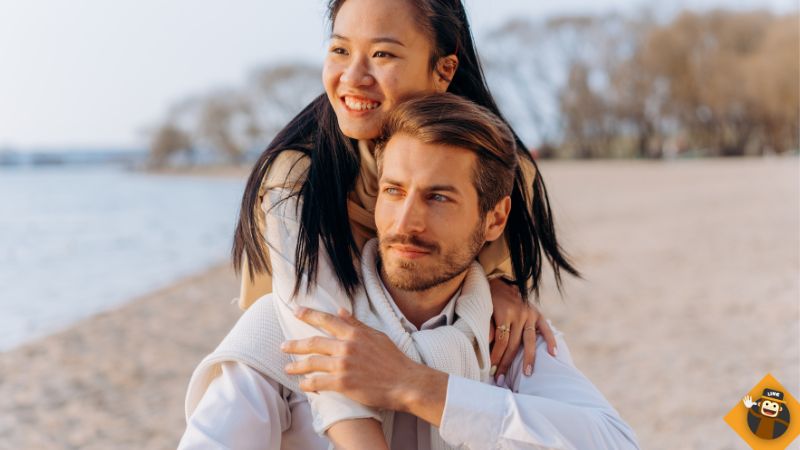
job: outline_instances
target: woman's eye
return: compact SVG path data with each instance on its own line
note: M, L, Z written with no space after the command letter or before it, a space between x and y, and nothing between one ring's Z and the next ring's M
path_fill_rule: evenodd
M378 51L374 53L374 57L381 58L389 58L394 57L394 55L390 53L383 51Z
M330 52L335 54L344 55L347 53L345 49L340 47L333 47L335 48L331 48Z

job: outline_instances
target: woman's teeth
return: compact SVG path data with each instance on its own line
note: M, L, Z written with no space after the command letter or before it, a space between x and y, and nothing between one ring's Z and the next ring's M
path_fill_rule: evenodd
M380 106L380 102L376 102L362 101L353 99L345 97L344 101L346 105L349 109L357 111L361 111L372 110Z

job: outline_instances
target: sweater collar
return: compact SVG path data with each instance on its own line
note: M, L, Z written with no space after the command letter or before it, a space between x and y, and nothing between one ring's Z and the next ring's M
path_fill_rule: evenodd
M407 319L395 302L382 279L380 281L383 292L397 316L400 320L403 327L407 332L411 333L422 330L434 329L443 326L452 325L455 319L455 307L457 300L461 295L461 286L450 299L440 313L432 317L422 324L419 329Z

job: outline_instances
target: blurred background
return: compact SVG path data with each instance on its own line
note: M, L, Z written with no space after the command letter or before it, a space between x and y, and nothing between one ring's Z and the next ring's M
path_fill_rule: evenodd
M218 343L241 313L232 301L239 287L227 261L242 190L251 165L275 133L322 90L320 77L327 33L323 0L290 2L185 0L0 2L0 444L1 448L174 448L184 428L183 397L193 367ZM549 283L541 293L541 307L564 334L577 364L633 426L645 448L748 448L721 419L765 374L772 373L793 395L800 396L800 20L796 0L706 0L660 3L631 0L465 1L489 84L503 111L540 163L563 244L586 277L568 280L562 294Z

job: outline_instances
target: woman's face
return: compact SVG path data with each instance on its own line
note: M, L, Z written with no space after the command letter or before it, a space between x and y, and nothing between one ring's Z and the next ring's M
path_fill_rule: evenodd
M411 7L406 0L346 0L336 16L323 70L323 81L329 100L333 106L342 132L348 137L358 139L372 139L378 136L383 118L396 104L409 97L447 89L447 84L429 64L432 48L429 38L417 27Z

